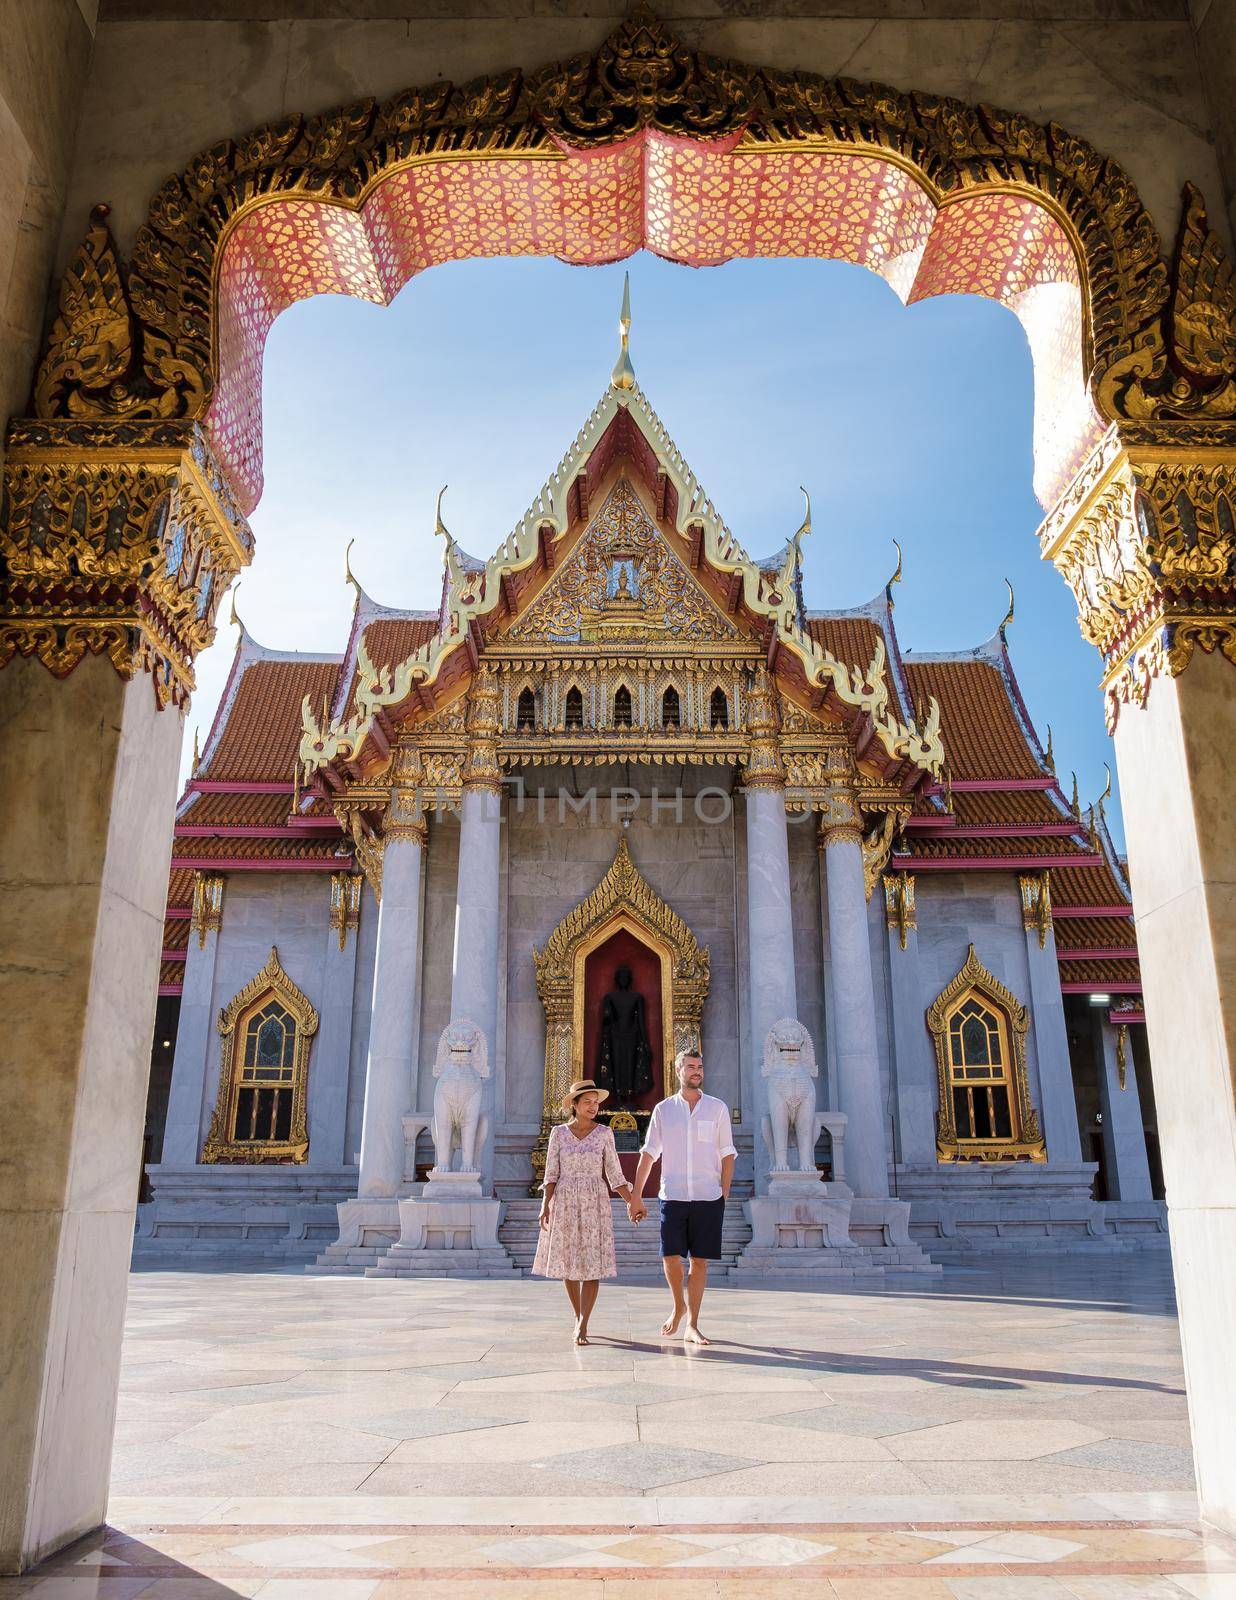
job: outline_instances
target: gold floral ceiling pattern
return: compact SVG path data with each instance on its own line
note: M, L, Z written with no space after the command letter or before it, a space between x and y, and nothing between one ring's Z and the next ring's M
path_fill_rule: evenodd
M482 160L435 155L386 176L357 210L315 199L279 198L241 216L223 247L218 293L219 371L208 419L213 441L250 509L261 495L261 367L265 340L278 313L312 294L341 292L387 304L411 278L431 265L482 256L550 255L579 265L625 258L640 248L697 267L750 256L838 259L875 270L909 303L944 293L972 293L998 299L1024 321L1035 360L1036 488L1047 503L1068 480L1101 432L1085 386L1079 268L1064 228L1032 199L1004 194L974 194L939 209L925 187L902 165L875 153L737 143L696 143L649 133L616 147L582 152L494 153ZM1055 293L1035 300L1032 293L1047 284Z

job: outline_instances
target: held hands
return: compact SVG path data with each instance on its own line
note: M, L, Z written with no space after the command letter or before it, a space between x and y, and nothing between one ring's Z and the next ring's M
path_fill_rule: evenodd
M633 1224L637 1224L648 1216L647 1207L642 1199L629 1198L626 1203L629 1219Z

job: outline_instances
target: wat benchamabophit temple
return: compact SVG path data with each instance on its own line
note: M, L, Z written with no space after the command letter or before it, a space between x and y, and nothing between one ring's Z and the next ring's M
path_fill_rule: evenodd
M854 611L806 611L801 582L811 517L774 555L753 559L721 519L634 380L624 315L622 354L601 400L532 508L486 561L465 554L444 525L445 571L440 609L416 613L378 604L360 588L341 654L291 654L264 649L242 628L228 687L179 806L168 905L138 1255L280 1257L345 1271L510 1273L530 1265L544 1146L568 1080L593 1075L613 1089L606 1109L628 1164L679 1048L702 1044L709 1088L732 1105L739 1161L724 1243L730 1273L933 1271L933 1257L966 1250L1125 1249L1165 1239L1129 888L1101 812L1065 795L1017 690L1003 625L985 645L948 655L903 653L893 623L893 586ZM607 1032L614 992L637 993L640 1037L622 1061ZM656 1231L621 1223L619 1255L629 1270L656 1269Z

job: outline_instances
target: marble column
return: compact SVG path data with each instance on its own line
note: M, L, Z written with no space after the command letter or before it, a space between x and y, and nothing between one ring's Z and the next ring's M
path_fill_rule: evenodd
M881 886L886 907L887 941L891 999L893 1056L898 1127L899 1158L904 1167L936 1167L936 1115L938 1100L937 1070L932 1043L924 1021L925 1010L915 906L915 877L911 874L887 873Z
M37 660L13 659L0 676L0 725L7 754L0 783L5 822L0 861L6 896L0 927L0 998L6 1023L0 1041L0 1126L7 1130L0 1165L0 1262L8 1292L0 1296L0 1572L18 1572L103 1522L108 1490L122 1334L137 1193L183 718L172 706L160 712L146 672L125 681L105 655L87 654L67 679L56 678Z
M397 796L392 799L392 819L388 824L382 858L382 877L361 1143L358 1195L361 1200L389 1200L398 1194L403 1182L405 1153L402 1117L414 1108L417 1052L415 1004L421 957L421 878L427 841L426 824L416 812L414 797Z
M183 1169L197 1164L218 1084L219 1036L215 1025L217 1014L214 992L219 931L218 921L200 928L195 920L188 943L175 1046L174 1064L159 1166Z
M1152 1190L1137 1078L1127 1024L1122 1038L1119 1028L1111 1024L1101 1009L1094 1016L1094 1040L1102 1116L1102 1132L1110 1199L1124 1201L1151 1200Z
M318 1006L320 1023L310 1060L308 1096L309 1167L337 1169L348 1161L345 1143L352 1029L355 997L360 902L363 878L356 874L341 873L332 875L330 917L326 928L321 995ZM415 1083L414 1072L408 1081Z
M1028 1041L1037 1069L1040 1120L1049 1163L1075 1165L1083 1159L1054 930L1051 920L1049 891L1040 878L1022 878L1021 885L1032 1024ZM1040 915L1035 912L1038 902L1027 898L1037 893L1049 897Z
M845 1152L847 1179L857 1198L886 1199L889 1193L887 1156L877 1043L875 1008L860 830L856 806L848 793L838 793L837 802L820 820L826 883L840 1109L847 1117Z
M773 1024L785 1017L797 1018L787 823L782 783L748 784L745 793L749 1015L755 1171L757 1192L765 1192L770 1164L761 1130L768 1108L766 1086L761 1070L764 1041Z

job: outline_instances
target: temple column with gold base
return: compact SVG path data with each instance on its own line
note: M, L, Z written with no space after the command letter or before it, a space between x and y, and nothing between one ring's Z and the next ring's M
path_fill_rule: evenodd
M399 1199L399 1240L368 1273L379 1277L434 1275L504 1277L518 1270L496 1236L503 1208L493 1196L494 1067L497 1059L500 925L502 793L496 750L498 692L490 676L482 671L470 692L468 722L470 739L462 795L454 941L450 1029L470 1025L482 1034L483 1044L472 1058L484 1063L479 1073L478 1120L473 1168L454 1169L450 1152L437 1147L435 1164L420 1195ZM435 1118L439 1109L440 1086L435 1091ZM444 1060L440 1043L439 1068Z

